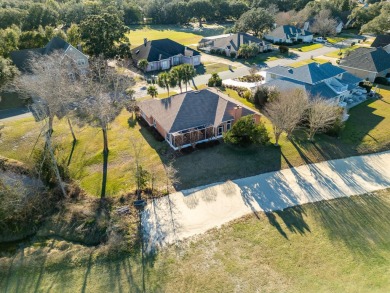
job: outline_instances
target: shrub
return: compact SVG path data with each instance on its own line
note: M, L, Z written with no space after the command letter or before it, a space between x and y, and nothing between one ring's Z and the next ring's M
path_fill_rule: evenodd
M276 88L264 86L258 86L253 96L252 100L253 103L261 108L265 106L266 103L278 94L278 92L276 89Z
M374 81L374 83L380 84L383 85L390 85L390 82L386 79L388 78L382 77L376 77Z
M373 86L373 84L369 81L362 81L364 82L360 82L359 85L361 87L366 89L366 90L368 94L371 90Z
M353 42L351 43L351 47L355 45L357 43Z
M243 97L244 98L249 101L252 101L252 92L249 90L248 90L244 92Z
M209 87L213 87L215 86L217 87L222 86L222 80L217 73L213 73L211 77L208 81L208 85Z
M288 53L289 52L289 48L288 47L284 45L280 45L279 48L280 53L285 54L283 53Z
M215 86L218 87L222 86L222 79L218 77L219 78L215 79Z
M270 139L267 131L263 123L257 124L253 123L253 116L249 115L239 119L228 132L224 133L223 139L227 143L240 146L247 146L253 144L259 144L263 145L267 143Z
M339 118L338 118L332 127L328 129L325 133L326 134L333 137L339 137L341 133L345 126L345 123Z
M231 58L235 58L237 54L235 53L237 52L230 52L230 56Z
M215 49L211 49L210 52L210 54L215 54L216 52L216 50Z

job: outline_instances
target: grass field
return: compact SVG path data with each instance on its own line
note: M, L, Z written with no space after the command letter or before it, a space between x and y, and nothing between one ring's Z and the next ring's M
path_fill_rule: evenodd
M292 49L292 50L296 50L302 52L307 52L315 50L323 47L323 44L316 43L312 44L300 43L302 44L295 45L288 47Z
M146 292L344 292L390 292L390 223L390 189L378 193L304 205L272 213L251 215L192 239L162 250L157 254L145 259L143 272L141 255L123 256L118 255L108 258L96 255L94 248L90 248L53 239L24 246L16 255L0 257L0 287L6 292L141 292L144 286Z
M228 71L230 66L224 63L216 63L206 62L196 67L196 72L201 75L203 74L207 74L218 73L224 71ZM232 65L232 70L234 70L237 68L233 66Z
M186 27L175 25L151 25L147 26L130 26L130 32L128 35L132 48L143 44L145 37L149 40L153 40L165 38L169 38L184 45L192 45L198 43L203 37L215 35L222 34L226 27L218 25L210 26L205 25L202 31L197 31L190 27Z
M285 136L281 136L279 149L273 146L238 148L223 144L177 157L174 161L174 165L178 171L180 181L179 188L183 189L225 180L255 175L261 173L304 164L326 160L385 150L390 149L390 88L380 90L384 97L384 100L369 100L353 108L350 112L350 117L339 139L323 135L318 135L314 144L307 141L307 137L303 132L299 132L291 142ZM116 196L122 193L134 190L134 152L131 141L138 140L142 145L142 165L148 170L157 172L162 179L163 163L167 163L170 159L164 154L169 146L163 142L157 142L150 132L131 119L129 113L124 112L110 125L109 136L108 196ZM53 138L60 147L57 152L60 162L66 163L70 161L69 167L71 176L89 193L93 195L98 195L100 189L102 169L102 134L98 129L89 127L75 127L76 134L79 140L72 153L72 140L66 121L55 121ZM32 164L30 153L39 134L40 126L31 118L14 121L6 121L0 145L0 155ZM238 97L234 91L226 91L230 96L239 100L249 106L254 107L250 103ZM273 141L271 123L264 117L263 119ZM40 139L38 147L42 146L42 139Z
M322 64L328 62L329 62L329 60L318 58L312 58L314 59L310 59L299 61L288 65L291 67L298 67L315 62L318 63Z
M355 45L354 46L345 48L340 49L342 50L338 50L328 53L329 54L325 54L325 56L335 58L340 58L339 52L340 53L341 51L343 57L344 55L347 51L352 51L360 47L361 46Z

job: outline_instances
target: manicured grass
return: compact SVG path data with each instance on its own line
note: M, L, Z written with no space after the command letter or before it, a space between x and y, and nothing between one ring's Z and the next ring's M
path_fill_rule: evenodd
M168 92L163 93L159 94L158 94L157 98L164 99L162 98L167 98L168 96ZM173 96L174 95L178 93L175 91L170 91L169 94L169 96Z
M328 62L329 62L329 60L318 58L312 58L314 59L310 59L299 61L288 65L291 67L298 67L315 62L318 63L322 64Z
M342 37L336 36L338 37L334 36L336 37L327 37L327 41L330 43L334 44L342 41L346 39L346 37Z
M225 27L221 26L206 27L201 31L197 31L190 27L186 27L175 25L150 25L146 26L130 26L130 31L128 35L129 36L131 45L133 48L142 44L143 44L145 37L149 40L153 40L165 38L169 38L184 45L192 45L198 43L203 37L215 35L222 34Z
M303 43L289 47L293 50L295 50L303 52L307 52L315 50L323 47L323 44L316 43L310 44Z
M208 74L217 73L230 70L229 69L229 65L228 65L224 63L214 63L206 62L196 67L197 74ZM233 66L232 69L234 70L237 68Z
M355 45L350 47L344 48L340 49L342 50L338 50L328 53L329 54L325 54L325 56L335 58L340 58L341 56L339 55L340 51L343 55L342 56L348 51L352 51L360 47L361 46Z
M7 292L29 292L33 289L38 292L141 292L144 284L146 292L324 292L389 292L390 288L389 270L390 260L390 189L380 192L295 207L272 213L251 215L192 239L162 250L158 254L146 257L143 273L141 255L114 255L107 257L96 255L94 248L90 248L53 239L43 242L23 246L16 255L0 258L0 287Z

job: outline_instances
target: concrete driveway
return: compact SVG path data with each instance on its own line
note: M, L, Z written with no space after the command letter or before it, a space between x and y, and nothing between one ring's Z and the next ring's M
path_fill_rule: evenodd
M201 187L172 194L149 203L143 213L142 221L149 250L156 247L177 242L185 238L200 234L248 214L264 211L274 211L308 203L362 194L390 187L390 151L380 153L328 161L262 174L255 176Z

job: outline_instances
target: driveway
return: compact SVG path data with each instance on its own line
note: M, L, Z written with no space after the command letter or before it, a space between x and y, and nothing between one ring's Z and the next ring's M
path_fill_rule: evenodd
M177 242L188 237L200 234L251 213L274 211L308 203L362 194L390 187L390 151L380 153L328 161L262 174L255 176L201 187L172 194L149 203L143 213L142 221L149 250L161 246Z

